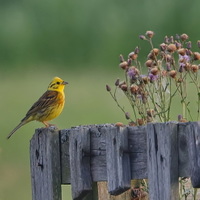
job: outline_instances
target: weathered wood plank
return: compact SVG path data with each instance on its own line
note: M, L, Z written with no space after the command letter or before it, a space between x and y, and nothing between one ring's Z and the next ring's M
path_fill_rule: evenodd
M61 200L61 180L60 157L60 148L59 135L58 130L53 129L56 127L51 127L47 129L45 128L37 129L35 133L30 142L31 174L32 188L32 200Z
M179 123L178 126L178 141L179 165L179 177L188 177L190 173L189 168L189 161L188 163L189 158L188 145L189 147L188 138L188 131L186 127L190 124L188 123Z
M117 127L111 127L106 129L106 154L107 172L108 190L111 195L117 195L122 193L130 188L131 179L130 160L128 149L128 133L127 128Z
M150 196L150 200L178 200L178 154L177 125L174 123L162 123L164 124L158 123L160 124L147 124L147 145L148 167L148 177Z
M104 130L110 127L115 127L109 123L105 125L99 125L85 126L89 129L91 137L90 157L92 181L94 182L103 181L107 180L106 157L106 136L107 132ZM127 127L128 133L128 152L130 152L131 179L140 179L147 178L147 164L146 141L146 131L145 127ZM69 138L70 130L61 130L61 148L62 152L61 152L62 176L62 184L70 184L69 170L66 170L67 163L69 163L69 153L67 149L69 149ZM80 130L82 126L76 128Z
M147 178L147 160L149 164L149 168L156 168L149 173L150 193L153 191L153 196L149 198L155 200L159 199L159 195L162 200L171 200L173 194L177 199L178 180L177 176L190 176L190 168L191 170L193 187L200 187L199 182L200 178L199 174L200 166L199 162L200 143L199 141L200 127L199 123L173 123L165 124L161 123L159 124L150 124L147 126L121 128L121 133L116 126L110 124L100 125L80 126L73 128L60 131L60 142L57 130L49 129L38 129L32 139L30 147L31 153L31 165L33 192L33 200L49 199L53 198L53 200L61 199L61 184L72 184L73 199L90 199L91 195L93 199L97 198L96 194L92 193L92 182L107 181L109 186L109 178L106 176L116 177L111 179L115 184L111 183L112 189L108 191L114 194L118 194L130 187L130 179L140 179ZM128 158L129 170L124 164ZM118 199L113 196L109 194L109 199ZM128 175L122 173L128 171ZM189 155L188 148L191 150ZM86 197L83 196L90 192ZM153 134L149 135L152 130Z
M60 136L61 140L60 138L61 148L60 146L61 152L61 170L62 174L61 178L62 184L70 184L71 180L70 170L70 166L69 151L69 141L70 129L63 129L65 130L60 130Z
M192 124L191 122L189 126L187 126L188 137L189 143L188 147L189 153L189 161L188 159L190 166L190 171L191 181L194 188L200 188L200 122L193 122Z
M95 125L90 127L91 141L91 168L92 178L94 182L103 181L107 180L106 161L106 134L105 127L109 127L109 125Z
M86 194L92 190L92 180L90 170L90 135L89 128L85 127L80 127L82 128L75 128L71 129L69 139L69 144L70 164L71 183L72 189L72 198L75 200L81 200Z
M147 178L147 142L146 127L144 126L140 126L136 127L127 127L128 131L128 141L130 157L131 169L131 179L143 179Z

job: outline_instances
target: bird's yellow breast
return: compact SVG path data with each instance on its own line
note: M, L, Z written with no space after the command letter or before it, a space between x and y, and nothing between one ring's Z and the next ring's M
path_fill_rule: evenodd
M65 101L65 97L64 93L60 92L58 92L57 96L53 102L52 100L52 102L49 106L42 109L40 110L42 111L38 112L36 116L35 115L35 120L42 122L45 121L49 121L59 116L62 111L64 107Z

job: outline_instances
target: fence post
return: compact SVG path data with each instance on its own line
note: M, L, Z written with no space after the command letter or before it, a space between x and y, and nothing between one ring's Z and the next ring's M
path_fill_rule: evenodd
M128 150L129 146L128 145L128 133L127 128L117 127L110 127L106 129L106 154L107 172L108 190L110 194L115 195L121 194L123 192L131 188L131 175L130 162L130 158Z
M60 156L60 146L59 135L58 130L53 129L56 127L50 127L49 129L45 128L37 129L35 133L30 142L30 155L31 169L32 191L32 200L61 200L61 179Z
M189 142L188 148L189 152L190 173L191 179L192 184L194 188L199 188L200 186L200 149L200 122L192 122L194 123L190 123L188 127L187 125L188 138Z
M147 124L147 142L148 172L150 200L178 200L178 151L177 128L177 124L173 123L158 123L154 124Z
M72 196L74 200L82 200L86 195L88 193L93 190L92 189L92 180L90 166L90 132L88 127L84 127L80 128L72 128L70 132L69 140L69 144L70 164L71 181L72 191Z

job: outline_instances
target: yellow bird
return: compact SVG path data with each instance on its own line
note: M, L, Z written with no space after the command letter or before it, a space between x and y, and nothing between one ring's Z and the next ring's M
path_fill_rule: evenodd
M54 77L50 84L49 85L47 91L37 100L29 110L26 115L21 121L18 126L15 127L10 133L7 137L8 140L12 135L17 130L22 126L26 124L31 121L35 120L41 122L47 127L51 125L47 122L59 116L63 109L65 102L65 98L64 89L66 84L69 84L58 77Z

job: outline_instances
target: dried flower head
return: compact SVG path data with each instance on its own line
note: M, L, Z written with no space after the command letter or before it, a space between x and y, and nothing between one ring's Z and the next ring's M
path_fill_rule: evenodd
M162 43L161 45L160 43L160 47L161 51L165 51L167 48L167 44L166 43Z
M173 78L175 78L177 73L175 70L171 70L169 73L169 76Z
M158 67L154 67L150 70L151 74L156 75L157 75L159 71Z
M169 39L168 36L165 36L164 39L164 43L168 44L169 43Z
M170 43L174 43L174 37L172 36L170 36L169 41Z
M137 119L137 124L140 126L144 125L145 123L144 119Z
M149 77L145 75L141 75L142 82L145 84L147 84L149 81Z
M128 62L126 61L124 61L120 63L119 66L120 68L124 69L124 70L128 68Z
M130 52L132 53L129 53L128 57L133 60L136 60L138 56L139 55L134 52Z
M121 63L125 61L123 55L120 54L119 58L120 62Z
M158 75L154 75L150 73L148 76L149 79L151 83L152 83L158 79Z
M169 44L167 47L168 52L171 52L169 53L176 51L176 49L177 49L175 44Z
M191 41L188 41L186 44L186 48L189 49L193 48L192 47L192 45Z
M194 60L200 60L200 53L198 52L194 52L193 54Z
M131 85L130 89L131 93L135 95L138 94L139 88L139 86L135 85Z
M200 48L200 40L198 40L197 43L198 48Z
M139 35L139 38L142 40L146 40L146 37L143 35Z
M125 84L121 84L123 85L120 85L120 88L124 91L126 92L128 88L129 87Z
M183 56L186 54L186 50L183 48L179 49L178 48L178 53Z
M154 117L155 113L154 109L148 109L147 111L147 115L150 117Z
M119 86L120 79L118 78L115 83L115 86Z
M154 63L154 61L150 59L146 61L145 64L148 68L149 68L153 67Z
M131 121L130 123L129 121L129 126L137 126L137 124L135 122Z
M185 70L186 71L190 71L191 67L191 64L187 62L183 64L183 66Z
M146 34L147 37L152 38L153 38L154 34L154 32L152 31L147 31Z
M187 40L189 37L188 35L184 33L185 34L180 35L180 39L183 41Z
M182 48L182 44L176 41L175 42L176 48L178 49Z
M147 57L147 58L151 60L155 60L156 58L155 54L151 52L150 52Z
M199 67L198 65L191 65L191 70L195 73L198 71Z
M119 86L121 89L121 85L126 84L126 82L125 81L121 81L119 82Z
M159 52L159 49L157 48L153 48L152 51L153 54L157 56Z
M106 89L109 93L111 91L111 87L108 85L106 85Z
M125 125L121 122L118 122L114 124L116 125L114 126L119 127L123 127Z
M137 46L134 51L135 54L139 54L140 49L139 48L138 46Z
M139 74L139 70L134 66L133 66L129 67L129 68L127 73L130 78L132 79L136 78L134 77Z

